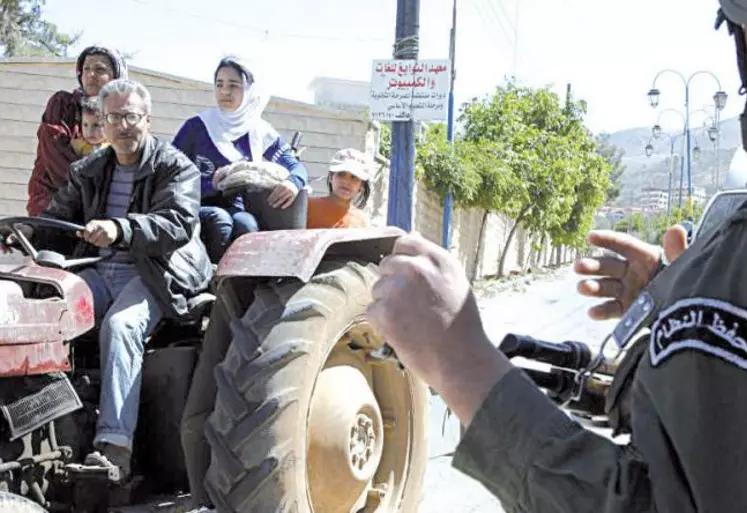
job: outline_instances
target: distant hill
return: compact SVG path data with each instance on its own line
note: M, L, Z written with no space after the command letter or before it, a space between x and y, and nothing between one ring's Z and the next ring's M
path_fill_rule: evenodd
M666 189L668 185L670 146L669 138L663 135L651 141L654 147L654 151L651 157L647 157L644 150L651 136L651 127L641 127L610 133L610 142L624 150L625 154L622 161L626 168L621 177L621 192L613 206L635 206L638 191L646 187ZM691 145L695 147L696 139L701 150L700 159L692 161L693 185L704 187L709 195L715 191L715 173L717 161L714 144L710 141L706 132L699 130L691 138ZM720 133L718 160L721 181L725 176L735 151L741 144L740 127L738 117L721 120L719 125ZM679 158L675 155L675 169L673 185L673 195L677 197L680 173ZM683 195L687 194L687 165L685 160L683 183ZM675 153L681 153L683 137L678 137L675 143Z

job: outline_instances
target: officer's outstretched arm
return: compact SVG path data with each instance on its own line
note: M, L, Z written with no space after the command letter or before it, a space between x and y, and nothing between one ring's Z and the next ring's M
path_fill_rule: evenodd
M501 500L506 511L626 513L742 512L747 504L747 320L747 267L742 256L747 254L747 206L725 223L724 228L681 257L657 285L659 301L663 308L658 315L632 383L632 444L624 448L579 426L554 405L519 369L512 369L495 384L473 418L455 457L453 466L480 481Z
M645 465L636 458L633 451L583 428L571 419L544 395L519 368L514 368L495 385L473 419L456 453L453 464L459 470L479 481L498 498L507 512L558 513L588 512L601 513L629 513L654 511L651 500L651 486Z

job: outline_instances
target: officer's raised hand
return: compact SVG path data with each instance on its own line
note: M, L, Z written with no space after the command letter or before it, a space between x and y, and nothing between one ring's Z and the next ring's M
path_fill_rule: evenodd
M662 247L646 243L628 234L609 230L592 231L587 238L590 244L612 251L623 257L606 256L581 259L575 263L575 271L579 274L593 277L579 282L578 290L582 295L610 299L591 308L588 313L591 318L597 320L605 320L621 317L644 286L652 280L660 264L662 255L669 262L674 261L687 247L687 233L682 226L676 225L669 228L665 235Z
M490 342L483 328L477 304L464 270L458 260L441 247L417 235L406 235L397 240L392 255L383 259L380 265L380 278L373 288L373 302L366 311L368 319L394 349L404 365L436 390L446 401L464 424L468 425L490 388L510 368L510 364Z

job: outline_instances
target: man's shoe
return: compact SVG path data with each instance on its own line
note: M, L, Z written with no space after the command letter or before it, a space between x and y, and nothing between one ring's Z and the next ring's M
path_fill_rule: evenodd
M125 482L130 476L131 471L130 466L131 453L128 449L111 444L104 444L100 451L96 451L85 457L84 465L105 468L109 470L109 479L114 482L119 483Z

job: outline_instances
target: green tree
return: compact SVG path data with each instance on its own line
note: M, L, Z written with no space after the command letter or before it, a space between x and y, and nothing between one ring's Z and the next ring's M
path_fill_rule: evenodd
M570 214L567 219L549 230L553 242L557 245L566 245L577 249L586 246L586 234L593 228L595 212L604 204L609 190L609 166L606 160L600 155L589 152L586 156L586 160L584 164L585 173L580 181L575 185L575 202Z
M663 242L664 235L670 227L687 219L686 206L681 208L673 207L669 216L664 212L657 213L653 218L650 224L650 229L647 235L648 242L661 245ZM698 204L693 205L693 216L692 220L693 224L697 224L704 210L704 205Z
M67 56L67 49L78 41L80 34L72 35L63 34L58 29L56 25L42 18L42 8L45 4L45 0L0 0L0 48L4 57L35 56Z
M452 192L456 207L482 209L483 214L474 270L477 266L489 213L499 213L514 220L501 254L498 273L503 274L506 255L517 229L521 226L544 239L549 236L554 243L582 247L585 243L585 235L592 226L595 211L603 204L609 184L610 163L598 152L594 139L582 122L587 108L583 101L574 102L569 96L564 105L548 88L538 89L517 86L510 81L493 94L465 105L459 118L460 135L450 146L446 141L446 127L442 124L432 124L416 147L416 176L443 200L447 192Z
M416 178L423 181L426 187L437 194L442 201L448 192L452 193L457 204L469 203L477 195L481 180L480 172L477 168L482 158L476 151L476 145L460 140L454 141L453 145L449 145L446 138L446 126L441 123L429 125L424 136L416 146Z
M509 188L514 177L511 168L507 165L501 145L490 141L470 141L459 138L449 145L446 138L446 126L442 124L431 124L416 149L416 176L430 190L436 193L442 201L449 191L453 194L454 204L465 208L480 207L483 212L473 270L477 270L482 250L487 217L491 211L499 211L502 202L510 201Z
M609 178L610 184L606 194L606 202L614 201L620 195L620 179L626 168L622 161L625 153L623 149L618 147L610 142L610 134L602 133L595 137L596 149L599 154L605 159L610 166Z
M646 221L643 215L639 212L635 212L619 220L614 226L613 230L620 232L633 232L637 234L643 234Z
M521 226L535 233L578 244L580 240L575 234L591 225L594 210L601 204L598 182L605 191L608 186L609 165L599 158L589 132L584 126L585 104L568 98L564 106L557 95L547 88L533 89L509 82L504 86L498 87L492 96L480 100L476 99L466 105L460 118L466 141L488 149L492 166L477 166L483 173L478 193L465 205L503 214L514 220L501 255L499 274L503 273L507 252L517 228Z

